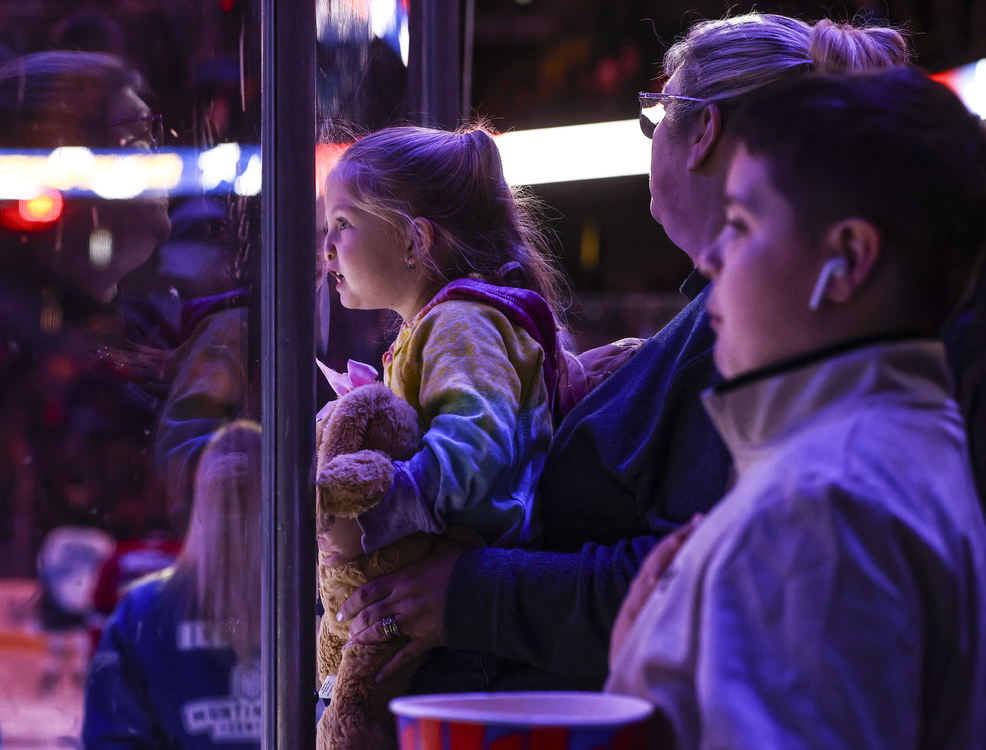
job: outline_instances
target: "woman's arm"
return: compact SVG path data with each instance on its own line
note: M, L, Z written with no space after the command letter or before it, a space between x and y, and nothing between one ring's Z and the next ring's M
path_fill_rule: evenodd
M427 558L396 573L370 581L355 592L341 607L337 617L341 621L352 619L350 644L382 643L392 639L385 631L382 622L385 617L395 617L401 634L411 637L411 642L385 666L377 676L377 681L382 682L417 661L432 649L444 644L443 619L446 589L453 568L461 556L468 548L457 543L442 540Z
M341 607L341 618L353 620L350 629L352 644L381 643L389 639L379 622L386 616L395 616L402 633L411 636L412 642L379 673L383 680L438 645L485 652L525 662L556 675L593 675L602 680L607 673L610 636L619 608L643 559L658 543L657 537L642 537L609 547L587 544L580 553L571 554L490 548L470 549L445 542L423 562L364 585Z

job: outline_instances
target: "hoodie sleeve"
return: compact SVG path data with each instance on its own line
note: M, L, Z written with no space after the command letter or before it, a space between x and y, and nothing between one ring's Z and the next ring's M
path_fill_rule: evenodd
M544 671L560 675L597 677L600 687L608 671L607 657L610 633L625 594L642 561L659 539L648 536L622 541L611 547L587 543L579 553L532 552L491 548L474 549L460 556L445 593L444 632L449 647L485 652L531 664Z
M515 543L524 537L531 520L535 485L550 437L550 418L542 372L543 352L530 336L490 306L473 302L444 302L421 319L395 361L392 388L416 408L426 428L422 449L407 462L395 462L395 482L386 497L374 508L360 516L365 551L372 551L414 531L441 532L451 523L466 525L478 531L488 543Z

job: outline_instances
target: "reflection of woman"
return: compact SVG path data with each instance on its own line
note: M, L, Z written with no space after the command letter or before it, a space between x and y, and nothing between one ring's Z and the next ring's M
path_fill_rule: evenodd
M120 300L117 289L120 278L144 262L171 230L164 199L108 200L66 198L60 215L52 221L31 224L17 223L18 202L0 204L0 333L6 352L0 364L0 492L0 561L25 574L38 540L16 529L45 529L65 524L106 526L118 536L138 534L166 522L163 496L146 449L154 422L154 406L162 390L158 355L170 342L167 327L149 306ZM0 149L54 149L61 146L150 149L154 118L138 94L141 79L114 56L51 51L15 58L0 68Z
M545 526L546 552L485 549L465 551L449 548L422 565L364 586L342 609L358 642L386 639L380 620L396 616L401 632L416 638L394 661L412 658L438 643L499 656L492 668L501 670L491 686L600 687L607 671L606 655L611 627L629 584L645 555L672 529L712 506L724 491L730 463L726 450L700 406L699 393L715 379L711 350L713 337L704 308L706 279L695 272L682 288L693 301L665 330L639 347L634 357L572 410L555 435L540 484ZM722 188L730 149L720 139L724 119L753 91L773 81L813 70L836 71L892 66L907 61L905 41L890 29L855 29L822 22L815 26L780 16L754 14L696 25L666 56L666 96L659 107L668 117L653 131L651 176L652 214L693 261L724 224ZM426 685L427 665L418 684L430 690L443 690L443 676Z
M113 56L92 53L46 52L13 59L0 70L0 148L23 149L52 149L63 146L148 149L153 146L157 121L138 93L142 87L140 77ZM32 264L41 265L101 303L112 300L119 278L143 263L171 231L164 199L117 200L67 200L62 217L50 226L15 237L18 243L27 244ZM108 258L90 258L90 242L93 232L102 228L110 233ZM11 262L8 247L4 247L4 264Z
M259 663L261 603L260 464L261 441L259 425L238 420L215 435L199 461L189 532L175 567L142 582L128 592L110 620L91 663L82 740L87 748L211 748L215 746L256 750L261 736L260 668Z

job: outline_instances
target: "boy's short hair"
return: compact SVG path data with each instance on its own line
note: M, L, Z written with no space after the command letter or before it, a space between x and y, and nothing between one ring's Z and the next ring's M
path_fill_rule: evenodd
M908 67L883 72L840 76L809 75L778 83L750 97L726 129L752 155L765 160L774 188L791 203L801 229L812 236L845 217L859 217L872 221L882 235L884 253L903 269L911 286L911 300L907 300L927 323L927 332L937 332L968 287L986 243L986 133L982 124L947 87Z

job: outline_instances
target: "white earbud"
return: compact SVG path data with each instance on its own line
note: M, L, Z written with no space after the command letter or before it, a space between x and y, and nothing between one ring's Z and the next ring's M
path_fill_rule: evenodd
M824 294L831 279L843 276L847 270L847 263L844 257L840 256L831 259L825 263L821 270L809 301L809 310L816 311L820 305Z

